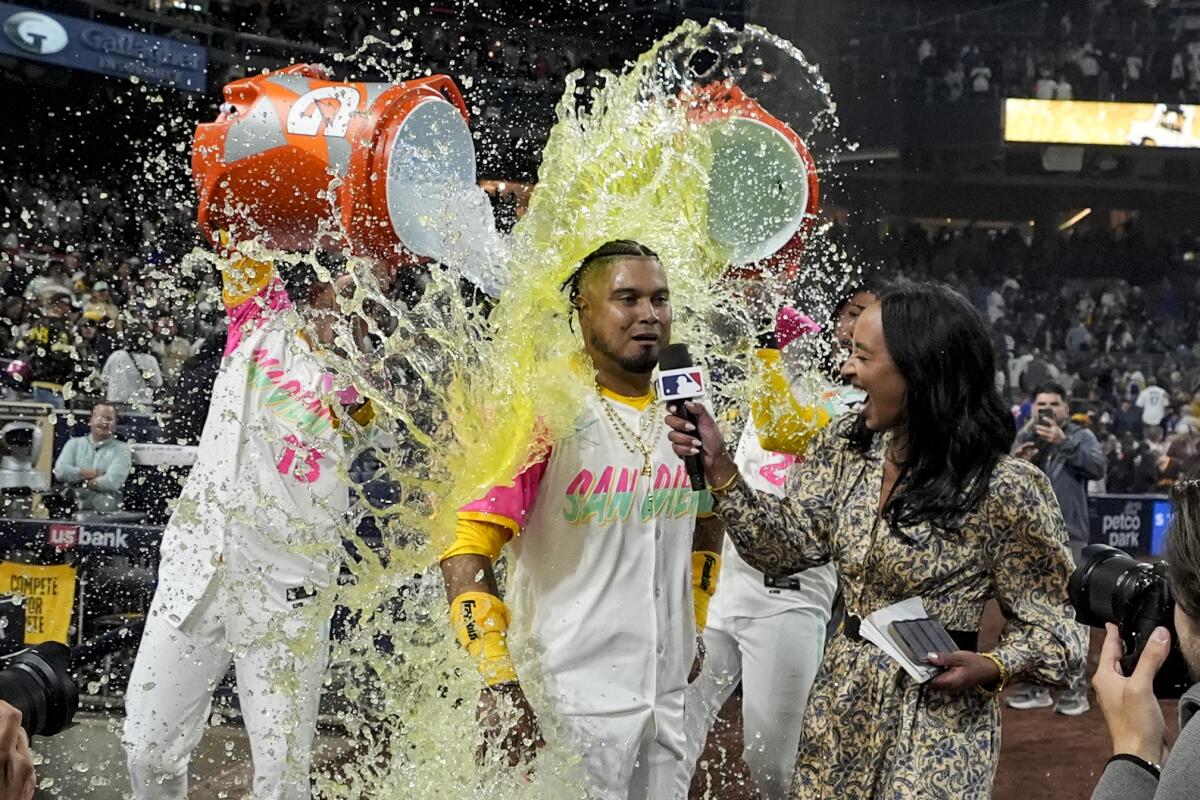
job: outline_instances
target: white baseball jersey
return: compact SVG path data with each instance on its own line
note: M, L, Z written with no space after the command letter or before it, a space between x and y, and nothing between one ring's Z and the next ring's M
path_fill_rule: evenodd
M711 510L711 494L693 492L683 464L671 449L662 404L651 404L643 413L623 401L593 396L572 435L556 443L547 460L523 472L512 487L497 488L462 511L502 516L522 530L509 544L510 577L505 599L511 611L509 638L521 677L541 676L558 714L573 732L591 782L602 787L604 797L639 796L629 788L630 775L646 738L678 756L682 751L683 694L695 653L695 628L691 590L691 555L696 516ZM635 433L644 417L658 420L651 475L643 475L643 456L626 448L601 404L605 404Z
M823 609L827 615L837 590L836 570L832 564L804 571L791 577L797 588L774 588L765 586L763 573L750 566L738 555L731 538L726 536L723 548L723 562L719 587L709 606L709 623L726 618L760 618L803 607ZM761 447L757 433L752 424L747 424L735 452L735 461L743 478L751 488L780 496L784 494L787 476L797 456L770 452Z
M281 283L276 279L257 296L232 310L226 358L217 377L196 460L177 507L164 531L155 607L175 626L184 624L222 564L230 581L255 592L245 605L268 619L272 611L299 607L333 581L340 538L336 528L349 505L348 489L336 474L343 447L328 405L331 381L303 336Z

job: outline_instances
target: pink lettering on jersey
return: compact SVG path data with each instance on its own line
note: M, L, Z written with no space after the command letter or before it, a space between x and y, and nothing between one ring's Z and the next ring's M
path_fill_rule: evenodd
M785 486L788 472L791 467L798 459L795 455L779 453L771 453L776 459L762 466L759 471L760 476L775 486L781 488Z

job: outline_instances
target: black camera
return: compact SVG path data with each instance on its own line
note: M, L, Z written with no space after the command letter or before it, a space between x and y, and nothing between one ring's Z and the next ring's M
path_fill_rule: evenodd
M1159 699L1178 698L1192 685L1187 667L1179 647L1174 622L1174 604L1163 561L1153 564L1139 563L1120 549L1101 544L1093 544L1084 548L1080 564L1069 580L1069 594L1079 622L1095 627L1102 627L1109 622L1117 624L1124 647L1124 654L1120 662L1125 675L1130 675L1153 630L1161 625L1171 632L1171 652L1155 677L1154 692Z
M78 689L70 674L71 651L66 645L56 642L45 642L0 658L0 699L17 708L22 714L22 726L29 736L51 736L60 732L70 724L79 706Z

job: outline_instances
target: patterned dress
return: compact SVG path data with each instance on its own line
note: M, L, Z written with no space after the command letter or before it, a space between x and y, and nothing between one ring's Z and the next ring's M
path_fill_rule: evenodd
M810 446L805 460L794 468L785 499L753 491L739 481L720 497L716 510L745 561L770 576L783 576L833 561L842 580L847 611L859 617L918 594L929 613L951 630L977 631L986 600L996 598L1009 621L994 652L1014 679L1065 686L1072 669L1084 658L1084 643L1066 594L1072 564L1062 517L1047 479L1030 463L1006 457L995 467L987 496L954 533L936 533L926 524L893 531L878 515L887 435L878 436L866 457L853 450L844 436L854 421L847 415L826 428ZM915 682L875 645L839 634L830 644L809 699L792 792L796 799L879 800L988 799L1000 749L1000 720L997 698L976 689L957 695Z

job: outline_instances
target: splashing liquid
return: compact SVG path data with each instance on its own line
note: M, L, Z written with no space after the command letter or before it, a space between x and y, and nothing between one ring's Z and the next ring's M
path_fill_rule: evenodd
M454 267L433 269L421 296L404 305L390 298L363 263L349 263L360 279L354 295L343 300L327 362L343 386L354 385L375 403L378 430L395 432L395 447L379 450L377 478L387 480L393 493L386 505L361 504L343 533L359 555L347 565L355 580L324 599L329 613L335 605L351 609L344 637L336 642L326 692L340 695L352 749L342 765L319 773L316 793L325 798L567 798L583 796L575 755L563 743L553 718L539 718L547 743L531 771L509 769L497 753L478 766L475 703L481 685L472 665L453 643L436 558L453 537L455 510L497 484L507 483L551 442L571 432L587 392L594 391L594 372L579 359L583 344L568 324L570 308L562 285L584 256L609 239L635 239L658 252L672 290L675 341L686 341L715 374L717 408L743 405L749 347L779 304L795 300L796 285L769 273L726 277L739 231L715 240L711 212L737 191L737 175L718 179L714 161L723 124L706 121L700 92L713 84L735 85L802 136L825 167L836 133L835 111L818 73L792 45L756 27L737 32L721 23L687 23L659 41L622 74L600 73L600 87L584 92L581 73L569 76L527 213L513 230L506 288L489 316L464 299ZM819 229L810 239L806 311L819 318L848 272ZM383 538L385 553L373 552L354 532L363 515L370 515ZM348 453L362 452L376 444L359 426L343 419ZM275 260L328 275L312 255L274 255ZM522 682L536 708L544 708L538 675L522 673ZM377 349L361 354L352 320L365 324ZM763 154L750 150L739 163L748 171ZM345 480L370 495L368 481L354 481L343 466ZM762 218L748 218L738 224L761 225Z

